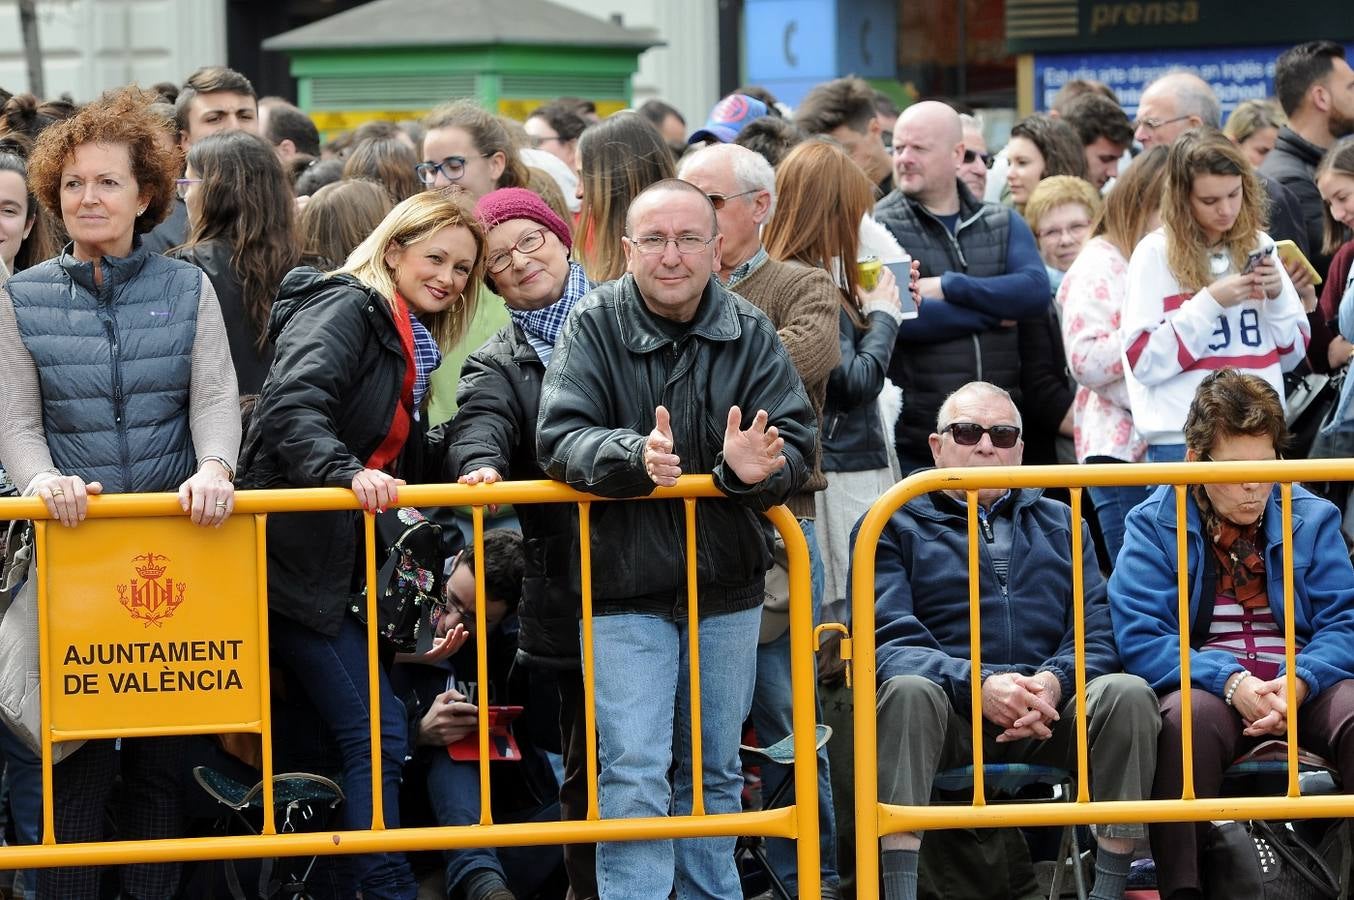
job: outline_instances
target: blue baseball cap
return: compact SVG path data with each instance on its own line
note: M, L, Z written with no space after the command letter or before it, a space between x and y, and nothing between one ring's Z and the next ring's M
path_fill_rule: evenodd
M732 143L747 123L768 114L767 105L761 101L746 95L737 93L726 96L716 104L703 128L693 133L688 140L688 145L711 139L724 143Z

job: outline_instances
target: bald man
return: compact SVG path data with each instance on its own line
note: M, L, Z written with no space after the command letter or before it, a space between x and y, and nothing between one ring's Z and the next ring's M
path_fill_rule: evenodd
M916 318L901 323L888 374L908 398L894 432L903 473L932 464L928 439L943 399L962 385L980 379L1018 393L1021 364L1015 321L1046 315L1052 291L1032 233L1024 221L1009 208L976 200L958 177L965 150L960 115L943 103L928 101L910 105L895 123L893 165L897 188L876 206L876 216L921 266L920 290L925 299Z

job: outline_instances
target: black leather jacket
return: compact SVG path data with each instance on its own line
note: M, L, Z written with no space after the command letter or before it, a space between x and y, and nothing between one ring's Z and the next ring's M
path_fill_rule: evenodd
M882 389L899 326L890 315L879 311L869 314L869 329L860 329L844 309L839 314L839 334L841 362L829 377L823 414L822 467L825 472L868 471L887 467L889 463L883 428L876 401Z
M767 316L711 278L689 328L674 340L647 310L632 275L596 288L576 306L545 378L538 431L538 454L549 475L579 490L614 498L646 497L655 489L643 465L643 446L655 423L655 408L661 404L669 410L675 451L686 474L709 473L728 499L697 502L697 576L702 616L754 608L761 603L769 555L757 512L782 503L807 480L817 430L816 417L803 385ZM601 504L592 507L593 593L596 612L646 612L682 618L686 607L686 542L683 504L677 500ZM757 484L744 484L724 462L722 448L729 408L739 405L746 425L761 408L784 439L785 466Z
M465 361L457 392L460 407L447 427L450 469L456 478L483 467L493 467L504 479L525 480L545 478L536 456L536 430L545 367L518 324L509 323ZM573 545L574 505L568 504L522 504L515 506L524 540L525 566L518 616L517 656L523 663L551 668L577 668L580 650L578 631L579 597L569 582Z

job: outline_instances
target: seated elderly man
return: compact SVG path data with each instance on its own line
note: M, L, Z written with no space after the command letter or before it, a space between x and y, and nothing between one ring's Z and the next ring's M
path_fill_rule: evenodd
M879 799L897 805L928 805L936 772L971 763L969 597L966 493L947 490L917 497L895 512L883 531L876 554ZM1034 489L1006 490L980 490L981 671L985 761L1044 764L1075 769L1075 675L1070 510ZM1097 566L1092 542L1083 522L1086 663L1091 792L1095 800L1142 799L1150 795L1160 718L1152 691L1141 678L1120 673L1103 581ZM1007 392L987 382L970 382L945 399L929 444L937 467L1020 465L1023 451L1020 415ZM1122 897L1134 841L1144 833L1141 824L1100 827L1093 900ZM898 833L882 838L886 900L915 899L920 833Z

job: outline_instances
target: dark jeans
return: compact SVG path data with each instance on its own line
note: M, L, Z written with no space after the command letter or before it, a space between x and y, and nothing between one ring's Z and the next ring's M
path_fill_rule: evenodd
M1224 772L1236 758L1266 738L1249 738L1242 734L1243 724L1239 713L1214 694L1194 688L1192 692L1195 797L1212 798L1220 795ZM1305 702L1298 710L1298 731L1302 747L1334 762L1347 793L1354 784L1354 680L1344 680ZM1198 857L1209 823L1155 823L1148 828L1161 897L1186 889L1202 890ZM1156 773L1151 796L1155 799L1180 799L1183 789L1180 690L1161 697L1162 726L1159 736Z
M4 756L4 778L8 789L9 813L17 841L20 845L35 845L42 841L42 770L40 758L19 738L0 723L0 751ZM37 870L22 870L25 900L36 896Z
M587 760L584 684L581 669L556 672L560 704L561 749L564 761L564 779L559 792L562 820L584 820L587 816ZM596 900L598 894L595 863L596 845L592 843L564 845L564 858L572 900Z
M142 840L183 837L183 786L180 776L185 739L180 737L122 739L120 751L114 740L90 741L53 768L53 800L55 837L58 843L97 842L105 838L105 810L119 773L122 779L121 800L112 811L121 840ZM173 895L178 886L181 865L177 863L123 865L119 870L122 897L143 900L159 900ZM100 867L84 866L40 870L37 895L44 900L95 900L99 895Z
M442 826L455 825L466 826L478 824L480 820L480 797L479 768L477 763L453 761L447 753L439 750L431 755L427 776L427 790L437 824ZM502 876L504 872L494 848L489 847L447 849L443 854L446 866L446 886L449 896L465 876L478 869L489 869Z
M370 830L372 818L370 726L366 629L354 618L346 615L338 635L331 638L277 614L270 617L270 640L273 662L289 670L332 733L343 762L342 785L346 798L342 808L341 828L348 830ZM387 674L382 668L379 675L384 826L398 828L400 775L409 740L405 707L392 692ZM403 853L380 853L353 856L354 868L365 900L414 900L418 888Z
M1153 489L1149 485L1135 486L1091 487L1087 490L1094 506L1111 567L1116 561L1123 543L1126 516L1133 507L1147 498ZM1130 463L1110 457L1094 456L1085 460L1089 464Z

